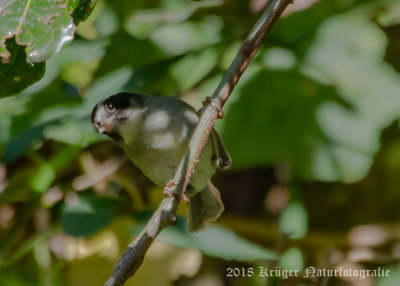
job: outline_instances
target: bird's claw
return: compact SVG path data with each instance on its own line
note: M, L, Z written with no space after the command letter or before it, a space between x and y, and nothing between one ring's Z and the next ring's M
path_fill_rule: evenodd
M219 119L222 119L224 116L224 112L222 110L215 101L212 97L207 96L203 102L202 101L203 107L210 105L217 113Z
M177 185L175 181L171 180L172 181L168 181L164 188L163 193L164 195L169 196L177 196L177 194L174 188ZM181 195L181 199L185 202L189 202L189 197L183 193Z

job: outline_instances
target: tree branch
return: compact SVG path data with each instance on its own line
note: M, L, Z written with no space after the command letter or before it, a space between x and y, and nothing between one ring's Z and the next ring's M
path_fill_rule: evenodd
M294 0L270 0L265 12L255 25L242 45L228 70L227 70L212 97L207 100L209 103L202 109L199 122L191 138L187 152L181 162L173 179L174 185L168 189L174 191L175 195L164 198L159 207L149 221L144 229L134 241L130 243L125 251L115 265L112 275L104 286L114 286L123 285L127 279L135 273L142 263L145 255L154 240L161 230L168 226L176 223L176 218L175 214L181 197L194 171L205 144L215 122L221 113L222 108L241 76L258 50L264 38L271 29L284 10Z

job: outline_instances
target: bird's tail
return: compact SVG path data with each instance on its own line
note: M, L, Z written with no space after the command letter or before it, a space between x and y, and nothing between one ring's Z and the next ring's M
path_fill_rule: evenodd
M205 227L207 223L215 221L221 214L224 210L224 206L221 200L219 190L209 181L204 189L196 193L190 200L188 204L188 228L190 232L195 232Z

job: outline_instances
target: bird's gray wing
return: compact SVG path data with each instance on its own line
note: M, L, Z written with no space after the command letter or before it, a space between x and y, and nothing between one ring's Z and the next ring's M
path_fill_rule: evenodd
M231 166L232 162L231 158L229 154L225 148L222 140L218 134L213 128L212 131L210 135L210 143L212 144L213 150L213 158L215 166L215 167L223 169L227 169Z

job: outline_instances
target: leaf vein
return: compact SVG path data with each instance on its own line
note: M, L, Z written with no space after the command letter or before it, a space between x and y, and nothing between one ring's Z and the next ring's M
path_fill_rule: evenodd
M31 1L33 0L28 0L22 16L21 17L17 28L15 33L18 34L18 33L21 29L24 21L25 21L26 15L31 4Z

